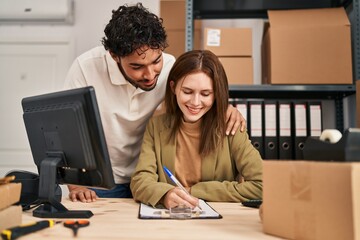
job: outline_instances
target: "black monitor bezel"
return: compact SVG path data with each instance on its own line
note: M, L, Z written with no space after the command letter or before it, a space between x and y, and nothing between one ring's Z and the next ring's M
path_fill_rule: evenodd
M64 212L64 208L59 205L53 198L52 188L56 186L51 186L41 187L41 185L70 184L99 188L110 189L115 186L111 164L104 133L94 87L90 86L27 97L22 99L23 115L24 122L35 164L38 168L40 177L39 200L51 205L40 217L54 217L46 212L51 208L56 207L59 212ZM84 159L74 159L68 153L74 154L74 149L67 141L73 141L72 144L77 144L76 149L82 152L75 156L83 156ZM59 214L55 217L69 217L69 214ZM62 131L75 137L73 139L68 137Z

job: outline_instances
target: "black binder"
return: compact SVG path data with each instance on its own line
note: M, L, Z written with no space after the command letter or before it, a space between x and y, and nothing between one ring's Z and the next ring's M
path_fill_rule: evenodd
M277 122L278 116L277 112L278 110L277 101L265 101L263 107L263 121L264 151L264 159L277 159L279 158L278 153L279 149L278 148L278 140L277 133L278 135L277 127Z
M304 159L303 155L303 151L305 144L305 142L308 136L308 125L307 110L307 102L305 101L296 101L298 102L294 102L292 110L292 117L293 131L294 153L294 159Z
M248 105L247 100L241 99L236 98L234 102L234 105L237 109L242 115L247 122L247 129L249 129L248 114Z
M262 101L248 101L248 115L249 121L248 119L249 129L249 136L253 145L259 152L262 158L264 158L264 152L263 131L263 115L262 111L263 111L262 107L263 103Z
M292 134L291 117L291 109L292 103L290 102L280 101L278 104L278 137L279 155L279 159L284 159L288 160L293 159L293 153L292 155L293 147L292 139L291 132Z
M315 137L320 137L321 134L323 129L322 124L322 105L321 101L309 101L308 104L308 110L307 114L308 118L308 136Z

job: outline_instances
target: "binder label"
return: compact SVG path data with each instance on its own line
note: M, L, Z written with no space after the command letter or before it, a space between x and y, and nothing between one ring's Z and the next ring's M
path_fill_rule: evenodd
M241 113L245 120L247 120L247 107L246 103L237 103L236 106L237 110Z
M319 137L321 134L321 106L319 105L310 105L310 135L313 136Z
M276 137L276 104L265 104L265 136L274 137Z
M279 107L279 119L280 127L279 125L280 136L291 136L291 113L290 104L280 104Z
M304 104L296 104L295 107L295 127L296 125L295 131L295 135L298 136L306 137L307 135L307 128L306 109L306 105Z
M262 137L262 108L261 104L251 104L251 109L250 107L251 114L250 112L251 130L250 128L251 133L251 137Z

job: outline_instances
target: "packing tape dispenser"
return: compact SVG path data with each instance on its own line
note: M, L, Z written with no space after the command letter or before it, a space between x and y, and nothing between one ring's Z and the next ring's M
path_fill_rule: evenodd
M356 161L360 161L360 128L348 128L343 135L337 130L333 129L328 129L323 131L320 138L312 137L308 137L305 143L303 153L305 161L306 160L335 161L344 161L349 162Z

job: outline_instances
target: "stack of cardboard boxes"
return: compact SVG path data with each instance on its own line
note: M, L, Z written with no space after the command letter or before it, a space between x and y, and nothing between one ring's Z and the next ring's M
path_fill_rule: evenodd
M21 224L22 218L22 207L13 204L17 203L20 199L21 189L21 183L12 183L6 182L1 184L0 185L0 232L5 229L13 227Z
M185 52L185 35L186 31L185 16L186 11L185 8L185 0L160 0L160 16L163 20L163 25L165 29L167 34L167 38L169 46L164 51L171 54L177 58L183 53ZM201 22L202 21L194 21L194 38L193 45L194 49L200 49Z
M215 53L220 59L225 69L228 78L229 84L241 84L249 85L253 84L253 77L252 38L252 30L249 28L221 28L203 29L201 20L194 21L193 44L193 49L208 49ZM165 51L175 56L176 58L185 52L185 35L186 31L185 18L185 0L161 0L160 5L160 16L164 20L163 24L167 34L169 46ZM161 107L156 111L161 113Z
M226 72L229 84L249 85L253 84L253 69L252 46L252 29L248 28L204 28L204 36L203 49L210 50L218 56L223 65Z
M360 239L360 192L358 186L360 182L360 162L354 162L281 161L280 161L264 160L263 179L263 229L266 233L290 239ZM353 84L351 48L350 25L346 12L343 8L290 10L282 11L268 11L269 23L264 34L263 45L263 84Z
M269 20L266 24L262 41L261 73L263 84L353 84L350 23L344 7L335 8L292 10L274 10L268 11ZM203 22L196 20L194 24L194 49L208 49L218 55L225 68L230 84L254 84L253 73L254 66L253 57L253 41L251 29L234 27L210 27L202 28ZM161 0L160 14L164 21L164 25L168 35L169 47L166 51L177 57L185 51L185 0Z
M186 26L185 21L186 17L185 15L186 11L185 7L186 1L184 0L160 0L160 16L163 20L163 25L166 31L167 37L167 41L169 45L165 50L165 52L171 54L176 58L185 52L185 40ZM194 49L200 49L201 22L202 21L196 21L194 25L194 38L193 45ZM166 111L164 103L161 103L153 114L154 116L162 114Z

